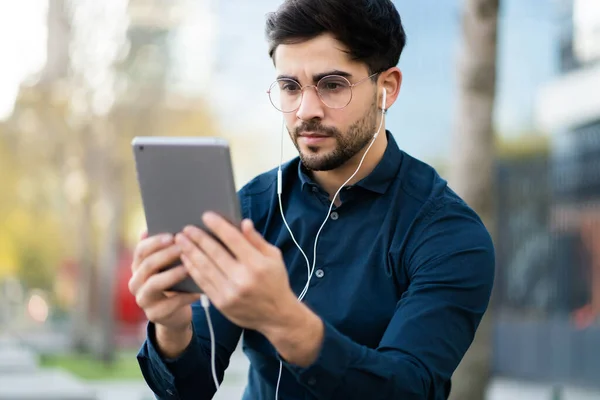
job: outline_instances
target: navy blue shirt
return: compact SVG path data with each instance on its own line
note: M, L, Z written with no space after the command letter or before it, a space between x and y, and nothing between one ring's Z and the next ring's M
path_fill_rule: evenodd
M491 238L478 216L448 186L433 168L400 150L391 134L387 132L388 144L382 160L365 179L341 191L341 205L333 209L319 237L315 272L304 302L323 319L325 327L324 341L317 360L306 369L284 363L278 399L366 399L439 400L448 398L452 374L471 343L489 300L494 279L495 259ZM139 352L138 359L145 379L159 399L211 399L215 391L210 368L210 338L204 311L198 303L193 308L193 340L183 354L175 360L163 360L156 350L153 324L148 324L148 338ZM276 169L256 177L239 191L244 217L252 219L257 229L270 242L282 250L293 290L299 296L307 281L306 261L293 242L281 219L277 197L277 173ZM274 400L280 359L275 349L259 332L239 329L211 306L211 316L215 328L218 375L221 379L243 331L243 348L250 361L245 400ZM283 206L287 220L296 238L312 263L315 236L327 214L330 204L327 194L312 180L297 157L283 166Z

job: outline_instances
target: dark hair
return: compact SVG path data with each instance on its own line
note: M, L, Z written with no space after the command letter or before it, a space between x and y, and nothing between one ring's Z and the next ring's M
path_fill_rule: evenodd
M397 65L406 42L406 36L399 13L391 0L285 0L278 10L267 15L266 26L266 35L269 45L269 54L272 59L277 48L280 44L291 44L304 42L325 33L329 33L348 48L350 56L353 60L366 63L370 73L380 72Z

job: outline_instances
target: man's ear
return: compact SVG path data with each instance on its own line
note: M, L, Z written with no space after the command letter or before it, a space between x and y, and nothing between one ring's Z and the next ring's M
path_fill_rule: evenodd
M382 87L386 92L386 99L385 110L389 109L395 102L399 96L402 83L403 76L401 70L397 67L393 67L382 73L380 77L380 80Z

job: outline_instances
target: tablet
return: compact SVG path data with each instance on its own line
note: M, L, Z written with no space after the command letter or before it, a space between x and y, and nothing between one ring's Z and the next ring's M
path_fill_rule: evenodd
M206 230L202 220L203 213L207 211L218 213L233 224L239 227L241 223L241 212L235 186L229 145L227 141L221 138L195 137L135 137L132 142L138 183L146 220L149 237L163 233L178 234L186 225L193 225ZM189 276L183 281L173 287L171 291L194 293L203 292ZM180 260L169 267L180 265Z

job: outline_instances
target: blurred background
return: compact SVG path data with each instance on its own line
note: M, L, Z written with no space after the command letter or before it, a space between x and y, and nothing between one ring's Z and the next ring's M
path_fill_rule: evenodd
M134 357L144 338L145 318L127 289L132 250L145 223L137 186L130 142L137 135L222 136L231 142L237 187L278 163L282 116L270 105L266 92L275 75L264 38L264 17L281 3L275 0L1 0L0 5L0 315L0 398L151 399ZM473 356L486 373L477 377L486 394L466 390L477 385L464 376L456 376L460 399L600 399L600 6L599 0L501 0L497 17L496 57L487 59L496 72L488 83L491 128L479 131L489 139L487 148L459 145L464 116L482 111L463 108L469 88L463 84L465 59L479 57L460 50L476 36L464 26L464 15L477 5L475 0L396 0L409 40L399 65L405 76L400 98L388 114L387 124L403 150L435 166L442 176L473 183L476 168L460 170L456 165L475 154L483 155L491 167L479 189L490 196L481 211L494 236L497 253L497 272L494 299ZM218 399L239 399L245 385L247 360L237 351ZM285 158L294 157L293 145L286 143ZM480 199L465 197L477 210Z

